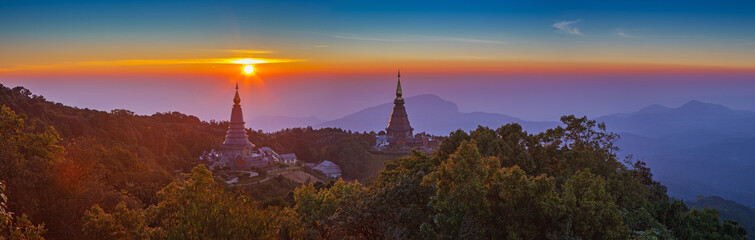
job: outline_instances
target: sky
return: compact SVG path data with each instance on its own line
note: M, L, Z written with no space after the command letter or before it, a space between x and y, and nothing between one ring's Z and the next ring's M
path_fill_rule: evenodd
M106 111L122 108L145 114L175 110L205 119L225 120L229 117L235 82L239 82L243 106L247 119L272 115L334 119L371 106L393 101L397 69L401 69L404 95L433 94L458 104L461 110L502 113L530 120L553 121L563 114L598 116L619 112L631 112L654 103L674 107L691 100L718 103L736 109L755 110L755 1L744 1L334 1L0 1L0 83L9 87L24 86L34 93L63 104ZM242 71L248 60L256 70L249 75Z

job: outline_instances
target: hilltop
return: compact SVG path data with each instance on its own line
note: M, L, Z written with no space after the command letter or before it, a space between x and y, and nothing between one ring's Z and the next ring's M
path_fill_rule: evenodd
M157 203L159 199L157 194L161 189L190 171L199 163L199 156L221 143L228 127L228 122L202 121L195 117L176 112L158 113L148 116L135 114L129 110L117 109L109 112L72 107L50 101L22 87L8 88L0 84L0 104L7 113L0 122L14 128L20 123L26 127L18 131L41 134L45 141L35 144L18 146L23 149L49 143L55 153L32 161L19 158L17 162L8 162L15 158L3 157L0 166L0 179L7 187L5 192L9 197L8 206L14 212L27 214L32 222L44 222L50 236L67 236L54 239L80 239L84 212L94 204L106 210L113 210L120 201L132 206L143 206ZM295 152L303 162L316 162L325 159L339 163L347 179L363 179L375 175L374 165L386 160L375 158L366 150L376 141L370 135L329 128L324 129L296 128L269 134L258 131L247 130L251 141L284 152ZM261 200L289 194L292 190L308 182L320 182L327 179L308 170L294 170L278 174L271 174L267 180L254 186L234 187L226 183L226 187L249 192L248 196L254 199ZM22 119L18 124L11 122L15 118ZM6 137L6 128L1 128Z
M722 105L692 100L678 107L651 105L634 112L612 114L595 118L599 122L605 122L609 131L619 133L621 137L616 144L621 148L620 155L633 155L636 159L645 161L658 179L669 187L669 193L676 198L692 200L698 195L718 195L755 207L755 192L749 183L755 182L755 177L750 173L755 171L755 154L751 146L755 145L755 112L731 109ZM528 132L537 132L557 126L557 122L534 122L503 114L476 112L467 113L461 112L456 104L435 95L426 94L406 98L406 107L410 122L417 132L423 131L434 134L445 135L458 129L469 131L481 126L494 128L507 123L517 122ZM393 104L387 101L386 103L364 109L331 121L314 120L306 124L317 127L334 127L356 131L381 131L387 124ZM277 117L277 125L294 124L302 125L305 120L300 118Z
M110 113L69 107L48 101L21 88L0 90L1 115L2 143L0 173L7 187L2 190L7 197L10 211L27 214L36 229L47 229L47 237L55 239L160 238L198 239L203 238L372 238L437 236L441 238L502 238L513 235L536 239L549 238L621 239L646 237L655 238L708 239L718 235L742 240L746 231L735 222L720 221L716 211L689 209L685 203L669 198L663 185L654 180L650 169L638 161L625 166L613 152L617 137L591 119L563 116L561 126L536 134L526 133L520 124L506 124L494 129L481 126L472 131L455 130L433 154L415 152L409 156L385 162L385 168L374 178L357 182L335 181L300 185L310 173L281 172L280 176L264 176L246 186L230 186L200 164L192 153L208 149L219 142L228 123L202 122L194 117L174 112L143 116L117 109ZM374 135L329 128L294 128L269 134L248 130L250 141L297 154L306 162L327 159L343 164L344 174L350 171L356 179L372 165L367 149L374 141ZM6 224L28 224L24 219L17 217Z

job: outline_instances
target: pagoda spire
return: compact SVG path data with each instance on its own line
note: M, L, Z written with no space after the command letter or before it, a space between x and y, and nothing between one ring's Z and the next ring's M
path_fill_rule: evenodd
M402 94L402 89L400 79L400 69L398 72L397 78L398 78L397 82L396 97L395 101L403 101Z
M238 81L236 84L236 89L235 87L236 91L235 96L233 100L235 105L239 105L241 100L240 101L240 97L238 91L239 87L238 86Z

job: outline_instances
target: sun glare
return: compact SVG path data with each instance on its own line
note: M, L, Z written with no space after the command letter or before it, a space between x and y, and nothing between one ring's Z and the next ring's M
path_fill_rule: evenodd
M243 59L238 59L229 61L230 63L247 64L265 63L269 62L267 61L258 59L254 59L247 58Z
M246 65L243 68L243 70L246 74L250 74L254 72L254 67L251 65Z

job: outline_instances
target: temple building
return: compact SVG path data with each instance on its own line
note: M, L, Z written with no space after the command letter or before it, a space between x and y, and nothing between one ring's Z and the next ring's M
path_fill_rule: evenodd
M268 167L276 162L287 164L295 164L297 160L294 156L290 156L286 159L268 147L264 147L258 148L250 142L246 130L240 103L241 101L238 90L238 84L236 84L236 92L233 100L234 104L232 108L229 125L224 142L220 146L220 151L212 150L208 153L203 154L200 159L210 164L210 169L221 168L241 169L260 168Z
M396 97L394 100L394 107L390 118L388 127L386 129L386 136L389 147L400 147L412 145L415 143L413 132L414 129L410 126L409 120L404 105L405 101L402 97L402 91L400 79L400 70L398 73L398 80L396 92Z
M330 161L326 160L311 169L313 169L319 171L326 175L327 177L336 179L342 176L342 172L340 167L336 164Z

